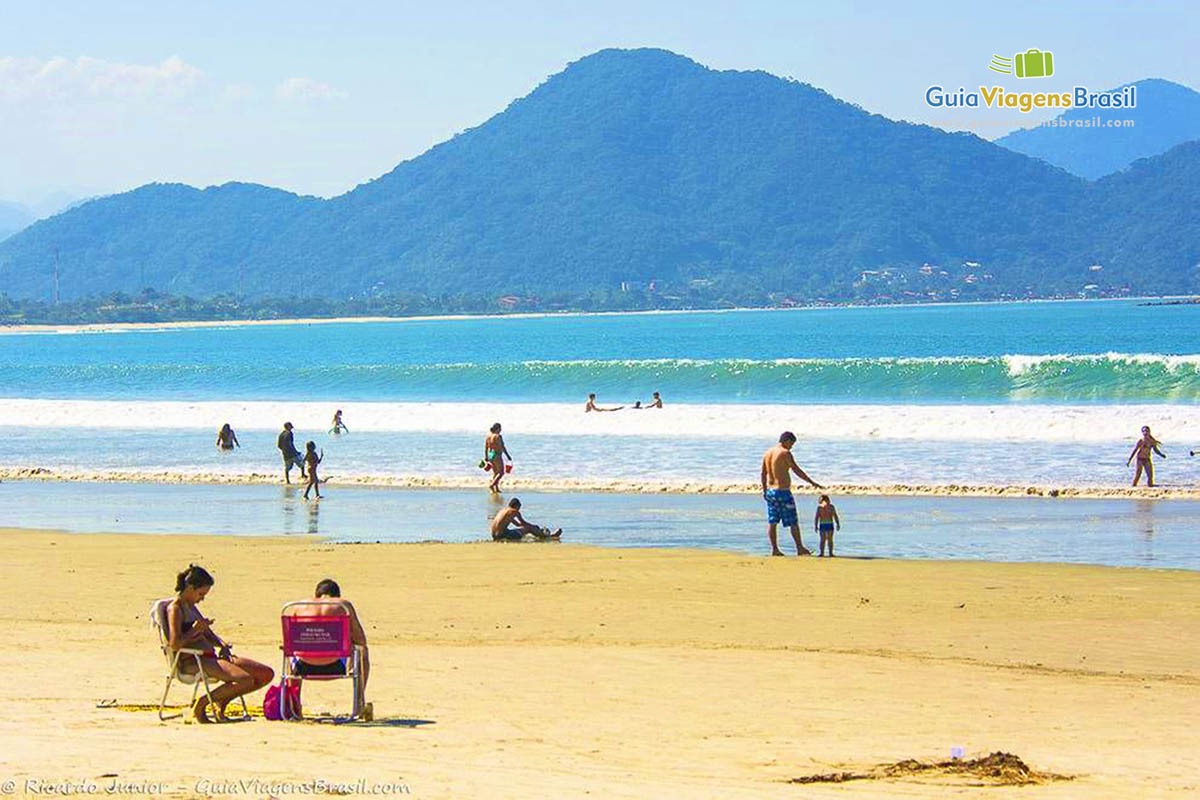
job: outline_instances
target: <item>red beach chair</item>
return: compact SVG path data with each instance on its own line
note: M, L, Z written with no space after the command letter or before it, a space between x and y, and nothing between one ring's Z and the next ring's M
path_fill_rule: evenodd
M305 600L286 604L281 611L283 664L281 672L280 689L281 699L289 682L301 683L305 680L327 680L350 679L352 683L352 707L349 720L359 719L369 722L373 717L372 705L364 702L361 677L362 665L361 648L352 644L350 617L346 613L330 616L297 616L286 613L294 606L335 606L342 609L340 602ZM287 703L281 703L281 716L285 719L292 719ZM324 665L310 662L335 660Z

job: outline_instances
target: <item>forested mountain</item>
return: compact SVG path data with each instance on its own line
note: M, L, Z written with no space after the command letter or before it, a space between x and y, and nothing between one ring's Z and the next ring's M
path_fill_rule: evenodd
M973 136L887 120L805 84L758 72L714 71L662 50L605 50L575 62L496 116L340 197L323 200L253 185L233 184L200 190L178 185L151 185L83 205L35 225L0 244L0 277L9 296L47 298L52 290L53 248L59 248L62 297L154 290L203 297L224 293L261 297L303 296L345 300L404 294L427 298L517 296L524 307L565 307L590 294L592 306L795 302L807 299L914 299L1072 294L1088 283L1103 291L1194 291L1198 288L1190 218L1199 153L1186 146L1098 184Z

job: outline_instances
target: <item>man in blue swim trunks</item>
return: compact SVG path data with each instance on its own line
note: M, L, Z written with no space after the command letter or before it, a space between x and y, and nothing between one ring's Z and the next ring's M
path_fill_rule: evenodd
M802 543L795 502L791 490L791 472L816 488L824 488L809 477L795 462L791 449L797 438L791 431L785 431L779 438L779 444L769 449L763 456L761 470L761 485L767 506L768 536L773 556L784 556L777 543L777 527L780 523L789 527L796 545L798 556L812 553Z

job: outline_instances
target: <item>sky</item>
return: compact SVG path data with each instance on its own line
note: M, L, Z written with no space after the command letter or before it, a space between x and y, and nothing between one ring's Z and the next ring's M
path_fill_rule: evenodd
M1036 48L1053 51L1057 73L1036 88L1054 92L1082 84L1098 91L1146 77L1161 77L1200 89L1200 2L1008 2L985 4L950 2L665 2L614 0L607 2L353 2L182 0L28 3L0 2L0 199L34 205L63 194L80 197L119 192L156 180L205 186L238 179L326 197L345 192L465 129L479 125L571 62L605 47L664 47L715 69L757 69L802 80L884 116L960 129L966 117L998 117L964 110L953 116L925 105L927 86L1021 85L987 70L989 58ZM1005 128L977 129L984 138L996 138Z

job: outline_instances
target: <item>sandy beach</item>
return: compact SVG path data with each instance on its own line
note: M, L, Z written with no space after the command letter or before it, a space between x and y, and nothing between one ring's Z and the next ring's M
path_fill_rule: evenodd
M6 579L0 584L4 630L13 638L0 659L10 679L0 689L0 776L21 791L27 780L153 787L152 794L282 796L304 780L401 784L414 797L925 797L989 793L987 776L883 767L904 761L941 762L960 746L968 759L1005 751L1047 778L1004 790L1005 797L1182 797L1200 791L1200 738L1193 723L1200 696L1200 575L1190 572L1026 564L866 560L769 559L715 552L599 549L565 545L336 545L313 538L225 538L198 536L76 535L8 530L0 533ZM96 707L102 700L132 706L156 701L163 666L145 616L151 600L169 594L175 572L191 561L207 565L218 581L203 609L240 653L276 664L279 605L306 595L319 577L335 576L364 619L371 644L376 722L368 726L249 722L218 727L158 721L152 712ZM348 700L348 688L335 684L304 689L307 710L334 710ZM835 785L822 776L862 776ZM239 791L221 781L248 780Z
M692 308L675 309L669 308L622 311L559 311L555 310L518 312L435 314L404 316L363 316L305 317L266 319L187 320L153 322L110 322L63 324L36 323L0 325L0 334L95 333L103 332L164 330L194 328L239 327L395 322L421 322L451 320L505 319L533 319L547 317L589 317L741 313L750 312L785 312L839 308L915 307L928 308L951 306L978 306L1001 305L1015 302L1044 304L1048 303L1081 302L1080 297L1048 297L1039 299L974 301L879 303L865 305L843 302L781 307L771 306ZM1086 298L1085 303L1105 303L1143 301L1150 303L1165 303L1198 299L1189 295L1141 295L1115 298Z

